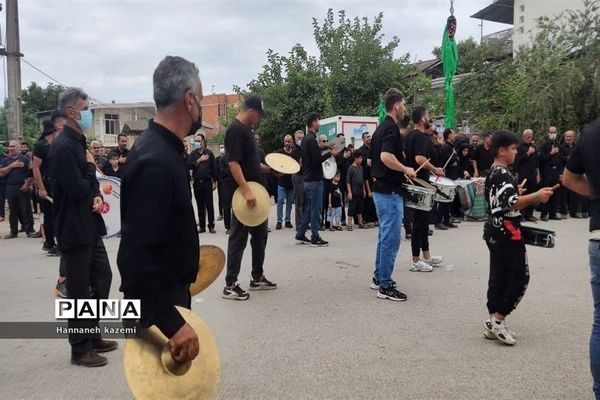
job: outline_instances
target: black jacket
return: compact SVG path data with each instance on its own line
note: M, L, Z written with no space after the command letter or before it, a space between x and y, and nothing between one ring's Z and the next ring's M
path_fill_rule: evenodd
M547 140L542 146L539 151L539 165L540 171L543 176L550 177L557 179L562 172L563 166L560 157L560 152L553 155L550 154L553 146L558 147L558 143L554 141Z
M100 196L99 185L96 176L96 168L94 164L86 161L86 154L87 146L85 136L65 125L63 132L53 141L48 156L50 167L50 174L53 179L52 191L53 195L55 215L56 236L59 248L63 250L93 243L106 233L106 228L102 216L92 211L94 197Z
M215 157L212 151L208 149L195 149L190 155L190 160L193 164L193 175L194 183L209 183L213 181L217 182L218 176L218 172ZM208 160L197 164L197 160L204 155L208 155Z
M185 161L183 144L173 133L151 120L148 127L137 140L130 152L124 168L121 191L121 204L122 236L117 261L122 281L121 289L127 298L141 299L142 311L142 326L156 325L167 337L172 337L185 322L175 308L171 293L178 290L187 290L187 286L195 280L199 266L199 243L192 202L192 198Z
M445 176L450 179L455 180L460 177L460 171L458 165L458 152L455 153L455 146L451 143L445 142L442 146L440 154L440 162L442 168L447 161L449 163L446 165Z
M538 155L537 150L531 155L527 154L530 146L533 146L533 144L527 144L523 143L518 146L517 150L517 154L515 163L515 167L519 180L523 180L525 178L534 182L537 175L537 171L539 166L539 159Z
M322 163L330 157L330 154L321 155L321 150L317 142L315 133L309 131L305 136L301 143L302 153L302 162L304 181L306 182L321 181L323 177Z

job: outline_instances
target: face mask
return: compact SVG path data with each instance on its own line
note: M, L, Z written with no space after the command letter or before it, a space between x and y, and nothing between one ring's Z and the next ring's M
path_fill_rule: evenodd
M224 148L220 148L219 151L221 155L225 153L225 152Z
M194 135L201 127L202 125L202 109L200 105L198 103L195 96L193 94L192 96L193 100L196 104L200 111L199 116L197 120L193 120L193 117L189 116L192 118L192 124L189 131L188 136Z
M301 140L297 140L296 143L299 147L300 146L302 141Z
M555 132L554 134L552 133L549 134L549 139L551 140L555 140L557 136L557 135Z
M91 110L83 110L79 112L80 114L80 119L76 121L79 127L83 130L85 130L91 127L92 121L92 114Z
M194 148L197 149L201 149L203 146L204 145L200 142L194 142Z

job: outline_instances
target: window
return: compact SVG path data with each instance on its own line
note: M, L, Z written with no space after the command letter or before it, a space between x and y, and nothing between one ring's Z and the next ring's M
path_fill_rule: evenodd
M119 115L117 114L106 114L104 115L105 119L105 134L116 134L120 133L119 122Z
M522 25L519 29L519 33L524 34L524 28Z
M520 23L523 24L524 22L524 18L525 20L524 16L520 16L519 19Z
M520 4L519 10L520 8L520 12L524 12L525 8L525 6L523 3L521 6Z
M226 112L226 109L225 104L219 104L218 107L218 117L220 117L225 116Z

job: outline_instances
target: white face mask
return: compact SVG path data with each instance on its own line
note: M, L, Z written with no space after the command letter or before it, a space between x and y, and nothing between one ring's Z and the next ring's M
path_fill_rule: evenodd
M557 136L557 134L555 133L552 134L551 132L549 135L549 139L551 140L555 140Z
M220 154L224 154L225 152L224 148L220 148L219 150Z

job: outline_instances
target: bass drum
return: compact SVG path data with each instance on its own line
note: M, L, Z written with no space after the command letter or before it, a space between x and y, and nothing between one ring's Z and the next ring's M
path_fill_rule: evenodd
M120 203L120 198L121 182L119 178L113 177L103 176L98 178L101 193L103 197L104 201L101 212L107 231L105 238L109 238L119 235L121 230Z

